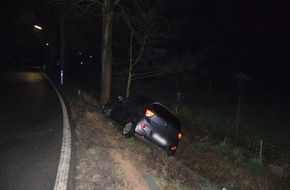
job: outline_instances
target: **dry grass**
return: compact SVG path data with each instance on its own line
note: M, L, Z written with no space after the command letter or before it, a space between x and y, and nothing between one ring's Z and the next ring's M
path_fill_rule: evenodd
M151 176L161 190L188 189L217 189L211 184L205 180L188 167L181 162L172 157L167 157L164 151L154 146L144 142L137 138L128 139L124 138L121 134L120 126L106 118L95 108L88 108L84 104L80 104L71 99L70 104L70 109L71 115L76 126L76 155L75 178L75 189L135 189L145 190L149 188L145 177Z
M289 189L289 184L285 184L285 180L280 180L279 176L275 175L265 168L254 163L250 166L246 164L247 162L239 150L236 150L225 143L215 144L210 143L206 137L197 137L193 132L187 131L179 146L178 150L174 158L166 156L165 152L136 138L132 139L126 139L121 134L120 126L111 121L103 116L97 108L91 108L72 99L70 101L70 109L71 115L76 126L76 146L75 189L147 189L146 176L151 176L162 190L187 189L221 189L225 186L227 189L246 190L278 190ZM88 97L85 101L89 101ZM261 172L257 172L260 168Z
M289 189L289 183L287 184L286 178L282 178L269 170L264 166L256 162L250 162L244 158L240 151L236 150L228 145L224 142L219 144L210 143L206 138L198 138L192 134L188 133L180 143L179 149L176 155L177 160L181 161L192 170L204 176L212 182L221 187L226 187L227 189L244 190L276 190Z

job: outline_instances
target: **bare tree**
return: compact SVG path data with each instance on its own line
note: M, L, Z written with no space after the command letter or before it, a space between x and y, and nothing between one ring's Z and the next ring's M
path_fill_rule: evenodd
M66 23L69 10L69 2L67 1L58 1L48 0L43 2L47 3L53 7L55 16L57 17L59 24L59 34L60 40L59 47L60 53L59 51L60 57L61 69L62 69L64 73L62 74L66 75L68 66L67 57L67 44L66 27ZM50 64L50 72L52 66ZM58 43L54 42L55 43L54 46ZM55 61L53 57L52 62L53 61ZM53 56L54 58L54 55L52 55Z
M130 32L128 54L128 66L127 77L126 98L130 96L131 83L136 80L163 75L164 76L169 73L174 73L176 74L192 70L197 63L197 57L195 56L190 57L186 56L179 57L179 60L175 62L169 59L168 58L171 51L168 47L167 43L174 37L174 33L172 30L171 24L165 16L167 9L167 3L161 0L151 1L150 2L139 0L131 0L130 3L122 4L117 4L121 11L120 12ZM153 63L146 63L148 59Z
M157 1L149 5L145 1L137 0L133 0L129 3L123 4L118 4L121 11L121 14L130 32L129 45L129 63L127 84L126 91L126 97L128 98L130 95L130 90L132 81L136 79L141 73L136 73L137 67L140 62L142 56L147 53L148 54L151 48L151 56L156 56L158 51L159 50L155 51L155 55L152 54L154 46L159 43L161 43L162 38L161 33L157 36L158 24L162 25L164 21L161 16L162 9L159 7L166 7L161 5L161 1ZM155 71L150 71L147 76L155 74Z
M103 1L102 12L103 16L102 31L102 48L101 52L102 60L102 67L101 88L101 92L99 101L101 106L105 105L109 100L110 99L111 87L111 83L112 63L112 32L113 14L114 4L113 0L105 0Z
M120 0L72 0L70 2L75 9L79 11L78 14L80 16L84 15L99 16L97 8L98 6L102 8L102 14L101 12L102 20L102 48L101 52L102 66L101 89L99 102L102 107L110 99L111 87L111 81L112 59L112 31L113 15L113 11L115 6ZM57 3L61 2L61 0L50 0Z
M94 15L95 15L94 8L93 10L94 5L101 5L102 9L102 44L101 53L102 65L101 88L100 97L99 102L101 106L105 105L109 100L110 99L111 89L111 84L112 62L112 34L113 14L114 8L116 4L118 4L119 0L105 0L101 1L97 0L89 0L85 1L75 0L75 5L81 9L83 13Z

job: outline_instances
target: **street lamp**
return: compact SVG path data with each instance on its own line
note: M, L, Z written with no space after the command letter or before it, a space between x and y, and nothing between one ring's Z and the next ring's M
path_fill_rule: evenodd
M34 29L35 28L39 30L42 30L42 27L37 25L34 25Z

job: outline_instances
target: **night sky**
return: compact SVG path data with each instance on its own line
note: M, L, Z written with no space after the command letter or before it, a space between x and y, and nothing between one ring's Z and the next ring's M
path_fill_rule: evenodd
M177 30L175 40L176 49L180 52L190 52L193 54L197 52L206 52L207 58L200 67L220 72L244 72L252 78L256 79L260 78L268 82L276 83L277 81L282 85L288 85L290 57L290 2L285 0L273 0L255 1L245 0L227 1L191 0L171 0L171 14L177 22ZM2 4L1 9L1 27L0 36L1 64L6 60L2 57L8 57L9 62L14 59L24 59L24 55L35 56L38 48L32 46L39 43L32 30L33 25L39 23L45 25L49 23L52 18L48 16L49 8L47 5L40 5L31 1L10 0Z
M225 1L221 2L203 1L192 1L185 11L180 7L183 18L188 18L188 30L184 34L184 43L188 48L192 45L197 44L201 46L211 46L215 47L210 63L216 69L243 71L250 74L248 75L262 74L271 78L276 77L289 76L290 46L290 6L289 1L271 1Z
M0 31L1 39L1 65L4 62L12 62L16 61L20 62L35 57L35 54L39 54L38 50L36 50L40 48L36 43L37 39L35 35L33 35L33 26L36 20L34 12L32 8L32 4L27 1L19 1L14 0L10 1L6 1L1 7L1 33Z

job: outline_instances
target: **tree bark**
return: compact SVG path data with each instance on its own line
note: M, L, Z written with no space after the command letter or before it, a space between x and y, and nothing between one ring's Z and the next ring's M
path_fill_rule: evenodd
M101 92L99 102L101 106L103 106L108 102L110 98L111 88L111 83L112 63L112 27L113 17L114 1L112 0L104 0L103 3L102 10L103 14L102 33L102 47L101 51L102 61L102 67L101 88Z

